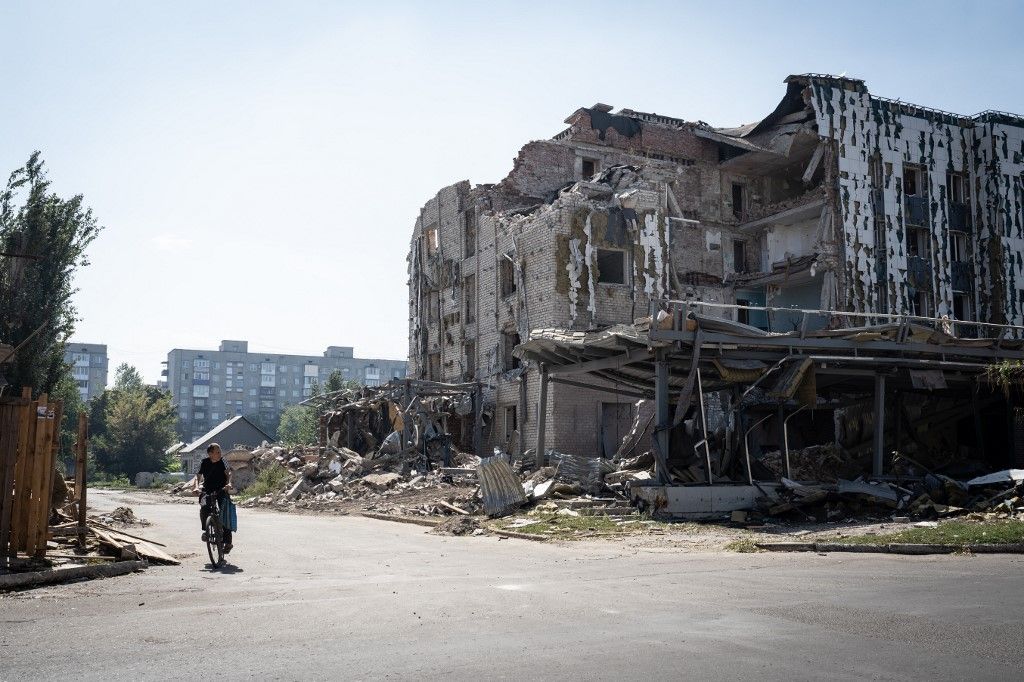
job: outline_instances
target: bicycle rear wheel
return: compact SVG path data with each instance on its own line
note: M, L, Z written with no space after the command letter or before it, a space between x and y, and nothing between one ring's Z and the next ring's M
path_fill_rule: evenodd
M211 563L215 568L221 566L223 562L223 539L220 525L212 514L207 519L207 548Z

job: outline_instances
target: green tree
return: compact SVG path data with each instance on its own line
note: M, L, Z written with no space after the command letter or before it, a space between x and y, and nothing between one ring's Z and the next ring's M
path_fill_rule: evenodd
M127 391L142 390L145 386L141 375L136 368L126 363L122 363L115 369L115 378L113 388L120 391Z
M277 430L277 438L280 442L290 445L315 443L317 436L317 413L311 406L293 405L284 408L281 413L280 420Z
M59 450L59 459L63 462L65 471L72 471L75 460L75 444L77 440L79 415L87 410L88 406L81 398L76 381L69 371L63 375L54 388L51 398L63 400L63 415L60 427Z
M342 372L339 370L333 370L325 384L325 393L332 393L341 390L346 387Z
M96 466L109 475L125 475L132 479L139 471L163 471L169 464L166 450L177 440L174 428L176 415L170 394L142 384L141 377L135 368L123 364L116 370L114 386L93 401L91 413L96 422L92 440Z
M7 371L6 378L16 393L23 387L32 387L36 394L43 392L52 394L69 370L63 359L64 343L74 330L77 314L71 300L74 293L73 279L77 268L89 265L84 251L102 229L80 195L65 200L52 191L39 152L34 152L23 167L13 171L0 194L0 250L30 258L0 258L0 340L15 347L24 344Z

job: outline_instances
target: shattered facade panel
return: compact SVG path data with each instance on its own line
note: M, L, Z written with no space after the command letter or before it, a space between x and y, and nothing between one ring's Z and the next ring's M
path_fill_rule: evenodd
M1018 324L1024 323L1024 284L1021 280L1022 222L1021 179L1024 168L1024 121L1017 116L990 114L967 117L874 97L859 80L807 76L789 78L789 84L804 87L821 136L837 146L838 208L845 252L846 307L860 312L888 312ZM957 309L956 297L966 295L971 310ZM872 163L879 165L873 178Z

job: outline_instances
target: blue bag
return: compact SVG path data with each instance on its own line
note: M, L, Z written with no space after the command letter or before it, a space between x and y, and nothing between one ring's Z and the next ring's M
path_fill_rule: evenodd
M220 505L221 519L222 525L233 532L237 531L237 513L235 504L229 499L224 499Z

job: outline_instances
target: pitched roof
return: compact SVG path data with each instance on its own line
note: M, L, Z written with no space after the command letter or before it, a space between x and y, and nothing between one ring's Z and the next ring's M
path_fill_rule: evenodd
M230 426L240 421L244 421L263 435L268 442L273 440L271 436L267 434L255 424L242 415L240 415L224 421L217 425L197 439L182 448L178 452L191 452L204 446L213 440Z

